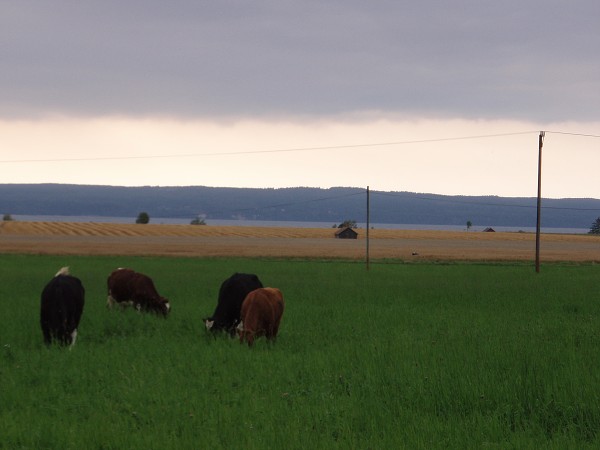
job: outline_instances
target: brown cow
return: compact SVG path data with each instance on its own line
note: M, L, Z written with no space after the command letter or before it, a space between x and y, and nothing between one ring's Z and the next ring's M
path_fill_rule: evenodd
M130 269L120 268L111 273L107 280L108 292L107 307L111 308L116 303L125 306L134 306L137 311L151 311L162 314L166 317L170 310L170 303L167 299L159 295L151 278L143 274L134 271Z
M241 312L241 320L237 328L241 344L245 339L250 347L253 343L255 338L265 335L268 341L276 338L284 308L284 302L282 293L279 289L267 287L254 290L247 295L242 305Z

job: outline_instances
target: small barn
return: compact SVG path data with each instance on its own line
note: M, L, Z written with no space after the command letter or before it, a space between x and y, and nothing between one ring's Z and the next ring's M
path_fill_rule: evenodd
M347 228L342 228L337 230L335 233L335 238L342 239L357 239L358 233L353 229L349 227L345 227Z
M488 227L484 229L483 232L495 232L495 231L492 227Z

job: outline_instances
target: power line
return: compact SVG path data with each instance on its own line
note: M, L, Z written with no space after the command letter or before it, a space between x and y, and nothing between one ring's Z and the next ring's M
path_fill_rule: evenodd
M422 196L412 196L409 198L414 199L430 201L435 201L445 203L456 203L468 205L481 206L503 207L522 208L532 209L536 208L536 205L526 205L502 203L493 203L473 201L465 201L449 198L438 198ZM600 211L600 208L580 208L566 207L546 206L542 206L542 209L551 210L560 210L583 211ZM398 197L403 194L385 193L372 191L372 194L386 196L393 196Z
M332 200L336 200L355 196L364 195L364 191L362 191L349 193L348 194L316 198L293 202L265 205L260 205L244 208L239 208L211 210L206 210L202 211L201 215L220 215L237 213L263 211L275 208L292 207L303 204L307 204ZM189 217L188 215L170 215L171 218L180 218Z
M241 155L283 153L315 151L320 150L335 150L355 148L375 147L379 147L399 145L408 145L445 142L465 140L486 139L504 137L537 133L537 131L524 131L517 132L468 136L402 141L377 143L355 144L332 146L302 147L296 148L287 148L267 150L256 150L221 152L195 153L164 155L122 156L106 157L74 158L20 159L22 160L0 160L0 163L32 163L55 162L87 162L111 160L128 160L151 159L179 158L198 157L231 156Z
M69 162L87 162L117 160L163 159L174 158L208 157L223 156L229 156L259 154L286 153L325 150L335 150L357 148L376 147L380 147L400 145L409 145L446 142L466 140L486 139L531 134L539 132L537 131L524 131L520 132L515 132L480 135L415 140L374 143L340 145L338 146L324 146L289 148L285 148L266 150L246 150L223 152L190 153L166 155L116 156L109 157L65 158L26 159L12 160L0 160L0 164L21 163ZM546 131L546 133L583 137L596 138L600 138L600 135L557 131Z
M323 197L299 201L267 205L253 206L255 207L215 210L205 211L204 214L214 215L218 215L247 212L250 211L262 211L275 208L290 207L306 204L351 197L365 195L366 191L354 192L342 195ZM414 199L418 200L442 202L443 203L457 203L466 205L499 207L535 209L537 205L525 205L502 203L496 203L472 201L467 201L450 198L439 198L415 195L407 198L409 200ZM549 210L589 211L600 211L600 208L581 208L565 207L543 206L542 209ZM400 197L404 194L398 193L371 191L371 195L380 196Z
M556 131L545 131L545 133L557 134L564 135L576 136L583 137L600 138L600 135L587 134L579 133L564 132Z
M218 214L240 212L255 211L286 207L296 206L302 204L313 203L344 198L351 197L359 195L364 195L364 191L360 191L336 196L324 197L293 202L284 203L268 205L234 209L226 210L220 210L207 212L207 214Z

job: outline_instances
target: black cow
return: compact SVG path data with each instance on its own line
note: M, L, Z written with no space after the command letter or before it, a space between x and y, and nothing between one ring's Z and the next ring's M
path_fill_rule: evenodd
M227 332L231 335L235 335L236 327L240 320L240 313L242 304L248 293L263 286L256 274L235 273L221 284L218 299L218 303L212 316L204 319L206 329L215 332L223 330Z
M50 346L53 339L57 341L62 345L74 345L77 337L77 330L83 310L85 293L84 287L79 279L69 274L69 267L63 267L47 284L41 293L41 304L40 321L45 343Z

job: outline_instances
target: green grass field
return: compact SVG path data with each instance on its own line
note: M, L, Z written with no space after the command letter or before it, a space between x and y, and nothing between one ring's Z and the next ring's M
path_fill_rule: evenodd
M337 261L291 261L251 259L202 259L32 256L0 255L0 449L189 449L212 448L268 449L529 448L598 448L600 444L600 267L593 265L546 265L538 275L529 264L372 264L370 272L360 263ZM220 283L235 271L257 273L265 285L281 288L287 304L276 344L268 344L261 338L252 349L226 337L215 339L205 334L201 319L213 312ZM39 296L45 283L65 264L85 283L86 303L75 349L43 346L39 320ZM172 314L165 320L156 316L106 309L106 278L112 269L127 266L153 277L159 292L172 300Z

